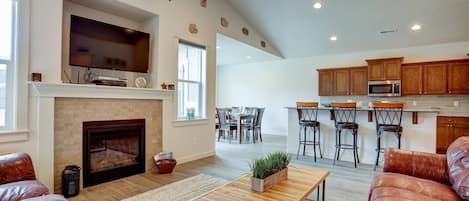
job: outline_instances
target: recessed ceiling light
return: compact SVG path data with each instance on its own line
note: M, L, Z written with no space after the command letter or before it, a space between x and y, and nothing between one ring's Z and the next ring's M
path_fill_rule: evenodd
M323 5L319 2L315 2L317 3L314 3L313 7L316 9L320 9L322 6Z
M330 39L332 41L336 41L337 39L337 37L335 36L331 36Z
M422 27L418 24L416 24L412 26L411 29L415 31L418 30L422 29L420 28Z
M220 49L221 47L220 46L216 46L216 49Z

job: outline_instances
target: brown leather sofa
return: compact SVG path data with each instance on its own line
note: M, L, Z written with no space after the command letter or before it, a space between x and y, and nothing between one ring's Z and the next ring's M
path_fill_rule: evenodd
M372 181L368 201L438 201L458 201L460 200L469 201L469 137L460 137L454 142L449 147L446 155L440 154L434 154L400 150L392 148L385 150L384 172L376 175Z
M55 196L50 195L47 187L38 181L37 182L32 162L32 161L29 155L25 153L15 153L11 154L5 155L0 156L0 201L17 201L26 199L31 198L40 197L36 200L59 200L64 197L55 195Z

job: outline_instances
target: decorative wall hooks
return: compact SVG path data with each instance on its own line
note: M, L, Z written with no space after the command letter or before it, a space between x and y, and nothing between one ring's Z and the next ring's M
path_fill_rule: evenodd
M265 41L261 41L260 43L261 47L266 48L266 42Z
M242 33L247 36L249 35L249 30L246 28L242 28Z
M196 24L190 24L189 27L189 32L193 34L197 34L198 33L198 29Z
M221 26L227 28L229 26L229 22L228 21L225 17L221 17L220 22Z
M207 6L207 0L200 0L200 3L201 7L206 8Z

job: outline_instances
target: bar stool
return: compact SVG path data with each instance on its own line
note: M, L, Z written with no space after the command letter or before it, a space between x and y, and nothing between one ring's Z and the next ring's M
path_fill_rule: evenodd
M381 148L381 137L384 132L391 132L397 137L398 141L398 149L402 148L401 147L401 135L403 129L401 125L404 103L400 102L375 102L372 104L374 110L376 122L377 140L377 145L376 150L377 154L374 169L375 171L377 167L379 160L380 153L383 152L384 154L384 149Z
M303 157L306 151L306 146L314 146L313 153L314 151L314 160L316 163L316 146L320 147L319 148L320 157L323 158L320 143L320 122L317 121L318 109L318 102L296 102L299 121L299 127L300 125L299 134L299 142L297 154L297 158L298 160L301 145L303 145ZM312 140L307 138L307 129L309 128L312 130L313 136ZM316 133L318 134L317 141L316 140ZM303 130L303 135L301 134Z
M354 165L356 169L358 163L360 163L358 153L357 141L358 131L358 125L356 122L356 103L352 102L340 103L335 102L331 104L333 110L336 132L336 151L334 156L334 160L333 164L335 165L336 161L339 160L340 154L340 149L352 149L354 154ZM353 137L353 144L348 144L342 143L341 136L343 130L349 130Z

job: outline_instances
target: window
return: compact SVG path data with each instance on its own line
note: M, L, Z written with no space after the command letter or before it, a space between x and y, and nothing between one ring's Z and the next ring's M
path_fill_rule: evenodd
M14 109L14 96L15 82L16 50L16 39L17 9L17 0L0 0L0 26L2 30L0 33L0 130L5 130L13 127Z
M183 41L179 41L178 73L178 119L196 119L205 118L205 107L206 75L206 51L205 47Z

